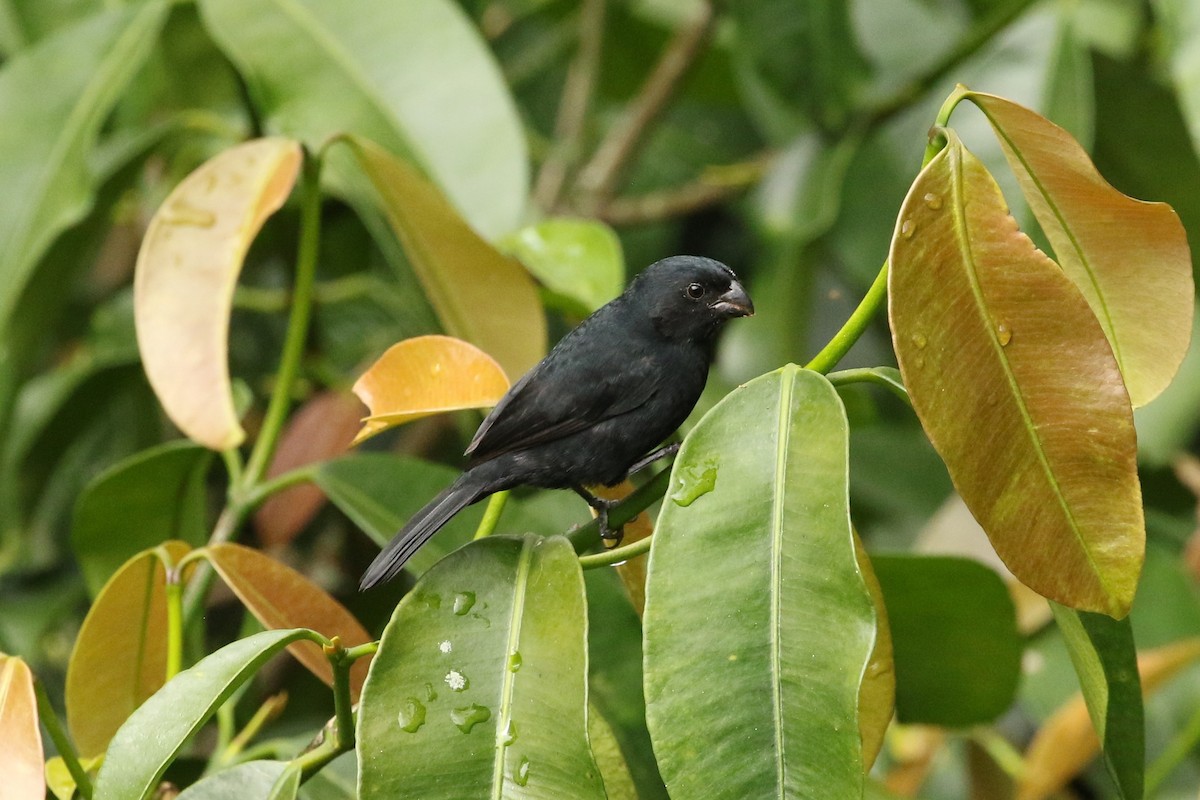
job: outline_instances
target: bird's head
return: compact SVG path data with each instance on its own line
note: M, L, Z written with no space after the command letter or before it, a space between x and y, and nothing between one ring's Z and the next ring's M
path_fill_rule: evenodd
M673 256L654 263L641 272L627 289L628 298L642 308L659 332L671 339L707 341L714 337L724 322L732 318L754 315L753 303L735 274L729 267L715 260L694 256Z

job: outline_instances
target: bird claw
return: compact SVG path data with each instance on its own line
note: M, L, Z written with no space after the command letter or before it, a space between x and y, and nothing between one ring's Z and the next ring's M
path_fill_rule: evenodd
M620 545L624 535L623 526L618 526L615 530L610 527L608 517L608 512L611 507L615 506L617 501L602 501L603 505L596 509L600 534L600 536L606 548L611 549Z

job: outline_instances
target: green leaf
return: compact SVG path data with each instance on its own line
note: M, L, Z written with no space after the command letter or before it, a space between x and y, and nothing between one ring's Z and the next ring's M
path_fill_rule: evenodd
M1063 268L1087 300L1110 342L1134 407L1146 405L1163 391L1178 369L1191 338L1194 292L1190 253L1184 228L1174 210L1163 203L1146 203L1132 199L1113 188L1098 173L1085 151L1069 133L1033 111L994 95L972 92L965 97L982 109L994 129L1019 184Z
M889 286L891 335L905 385L927 435L945 462L958 491L1009 569L1026 585L1059 602L1120 617L1129 611L1140 570L1145 538L1131 408L1118 367L1100 325L1073 283L1017 229L992 176L950 131L950 142L917 177L902 207L892 245Z
M590 313L621 294L625 278L625 266L619 239L610 227L594 220L560 218L544 220L513 232L498 242L498 247L504 252L517 258L554 296L565 299L572 310Z
M360 787L362 800L405 798L458 800L463 797L603 798L605 790L588 745L584 589L576 555L564 538L493 537L473 542L435 565L402 600L385 631L364 688L358 724Z
M1010 708L1019 681L1023 642L1017 630L1014 606L1005 584L995 572L978 562L963 558L875 554L871 559L883 591L892 635L896 677L896 712L900 722L959 727L991 721Z
M299 791L302 775L302 769L297 763L293 762L288 764L266 796L266 800L295 800Z
M79 631L68 664L65 693L67 720L76 748L83 757L101 756L118 730L132 713L164 684L166 676L168 628L163 555L175 564L191 548L180 542L167 542L160 548L145 551L128 560L107 582L94 601Z
M1128 619L1117 621L1101 615L1073 610L1052 602L1051 607L1068 648L1094 728L1102 744L1105 762L1124 800L1140 800L1144 792L1145 734L1142 690L1131 626Z
M314 150L337 132L365 136L414 162L441 187L470 223L487 237L511 230L523 214L528 188L528 156L518 113L486 43L455 2L444 0L398 3L387 0L203 0L199 4L209 32L242 73L270 130L301 139Z
M403 245L409 261L448 334L471 342L499 362L513 383L544 355L546 346L546 320L532 279L519 263L498 251L469 227L434 184L380 146L363 137L347 138L356 161L373 185L391 229Z
M266 797L272 788L288 766L288 762L259 760L238 764L230 768L203 778L190 786L178 795L177 800L229 800L229 798L253 798Z
M130 78L148 54L170 6L163 2L149 2L98 14L14 56L0 71L0 118L21 122L0 127L0 151L6 154L0 165L0 184L6 188L0 203L0 330L7 328L8 320L36 264L54 239L89 210L97 179L88 163L100 128Z
M670 493L659 515L650 559L644 626L647 720L661 771L673 796L719 798L855 797L862 793L864 768L858 718L859 688L876 639L874 605L857 563L848 507L848 438L845 412L833 387L821 375L790 365L741 386L713 408L688 435L675 462Z
M305 629L262 631L227 645L176 676L142 705L121 727L109 746L106 757L95 783L95 800L143 800L151 795L163 773L185 744L232 694L268 660L292 642L313 635Z
M71 541L90 593L95 596L119 567L135 554L169 540L181 540L196 546L203 544L207 531L205 523L206 494L204 479L212 456L211 452L188 441L173 441L144 451L119 462L94 479L87 487L77 503L71 533Z
M639 794L615 734L608 722L593 705L588 708L588 734L592 751L602 778L607 800L639 800Z

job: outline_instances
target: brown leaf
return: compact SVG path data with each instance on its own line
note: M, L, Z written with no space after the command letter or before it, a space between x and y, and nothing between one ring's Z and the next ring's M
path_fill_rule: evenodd
M233 543L223 543L206 547L206 555L218 573L260 623L268 629L307 627L330 638L337 636L347 648L371 641L370 635L348 610L316 584L300 573L254 549ZM309 641L298 641L287 647L296 659L325 683L332 684L332 667L319 646ZM351 671L351 698L356 702L371 658L357 660Z
M233 403L226 353L233 292L248 248L268 216L283 204L295 183L302 157L299 143L284 138L266 138L243 143L215 156L185 178L169 195L150 222L138 257L134 286L134 305L138 344L146 374L168 417L191 439L216 451L233 447L245 439Z
M994 95L972 92L965 96L982 109L995 131L1011 167L1062 268L1083 294L1103 329L1121 369L1134 408L1150 402L1171 382L1189 346L1192 328L1194 285L1187 236L1177 215L1168 204L1137 201L1114 189L1098 172L1085 151L1069 133L1033 111Z
M344 392L328 391L314 396L293 414L283 432L267 474L268 480L300 467L328 460L346 450L358 429L361 415L361 404L351 395ZM312 484L301 484L284 489L268 498L255 513L255 527L261 542L268 547L282 546L292 541L298 533L306 527L325 502L325 496L320 488Z
M3 788L0 792L6 798L39 800L45 796L46 786L43 771L43 751L37 706L32 674L23 660L17 657L0 654L0 742L4 743L0 750L0 772L3 776Z
M494 406L509 388L509 381L499 364L484 352L470 343L449 336L429 335L404 340L390 347L354 384L353 391L370 411L365 423L353 441L355 445L384 430L411 421L447 411Z
M1017 227L993 178L950 131L948 145L918 176L905 200L892 244L889 298L893 343L915 410L969 509L985 530L997 552L1016 577L1045 596L1072 607L1124 617L1133 598L1142 562L1145 532L1136 467L1136 442L1127 391L1103 332L1075 285Z

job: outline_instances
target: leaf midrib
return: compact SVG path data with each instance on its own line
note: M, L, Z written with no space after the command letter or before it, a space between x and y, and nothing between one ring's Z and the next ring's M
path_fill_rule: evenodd
M785 790L785 744L783 730L783 696L780 645L782 638L781 624L782 566L782 535L786 493L786 466L791 434L790 413L796 376L794 369L785 368L780 385L771 523L770 598L770 665L772 692L772 712L774 727L776 779L778 796L783 798Z
M1046 479L1078 544L1103 592L1111 598L1112 593L1090 550L1072 510L1063 493L1039 437L1034 434L1036 427L1027 407L1020 385L1013 374L1002 346L997 339L994 327L986 312L988 307L979 284L976 261L970 242L964 204L963 160L959 150L961 144L951 143L947 148L951 173L951 188L954 195L953 209L955 234L975 303L982 317L988 340L996 356L1025 429Z

